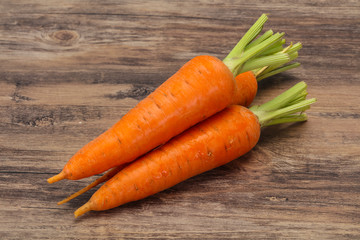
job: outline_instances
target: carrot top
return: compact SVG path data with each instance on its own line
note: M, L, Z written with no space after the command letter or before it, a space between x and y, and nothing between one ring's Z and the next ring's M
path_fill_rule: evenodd
M255 105L249 108L258 118L261 127L284 123L298 122L307 120L307 115L303 112L308 109L312 103L316 102L316 98L306 99L307 94L307 84L302 81L273 99L261 105Z
M279 73L299 66L299 63L286 64L297 58L298 52L302 47L301 43L292 44L284 49L283 45L287 42L283 39L284 33L275 33L271 30L266 31L263 35L257 37L263 28L263 26L268 19L267 15L263 14L245 34L228 55L224 58L223 62L230 70L233 74L235 76L248 71L253 71L256 76L258 81Z

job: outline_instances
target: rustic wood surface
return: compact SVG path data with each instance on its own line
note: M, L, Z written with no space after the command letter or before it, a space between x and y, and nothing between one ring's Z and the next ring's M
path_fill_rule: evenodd
M360 1L259 1L104 1L20 1L2 0L0 7L0 239L135 239L139 238L182 239L296 238L305 239L360 239L360 83L359 75ZM309 97L316 97L319 101L308 111L309 121L305 123L265 128L259 143L249 154L224 166L191 179L146 199L104 212L91 212L75 221L73 211L88 200L93 191L59 207L55 203L86 185L91 180L65 181L50 185L45 180L59 171L71 155L86 143L108 128L138 102L170 76L189 59L200 54L210 54L223 58L245 31L264 11L270 18L265 27L287 32L287 40L304 43L298 60L303 64L299 68L261 82L256 103L262 103L303 79L309 84Z

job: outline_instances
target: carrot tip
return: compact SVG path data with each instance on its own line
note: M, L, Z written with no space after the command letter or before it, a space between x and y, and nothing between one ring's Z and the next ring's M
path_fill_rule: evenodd
M63 200L58 202L57 205L61 205L71 200L68 198L67 198Z
M86 203L75 211L74 214L75 218L76 218L91 210L90 202L88 202Z
M49 184L51 184L58 181L62 180L66 178L66 175L63 171L58 174L48 179L47 180Z

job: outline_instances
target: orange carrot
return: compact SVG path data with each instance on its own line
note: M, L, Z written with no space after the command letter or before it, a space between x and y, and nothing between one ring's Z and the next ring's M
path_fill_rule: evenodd
M245 93L237 100L233 101L238 104L244 106L248 106L248 103L251 103L256 94L257 88L257 82L254 74L250 71L241 74L236 77L237 84L235 85L237 86L239 90L237 90ZM84 188L73 194L67 198L59 202L58 205L65 203L73 199L95 187L100 184L108 180L118 172L123 169L123 165L120 165L120 167L116 167L110 170L104 175L100 177L90 184Z
M315 99L305 100L306 94L306 84L303 81L264 105L254 107L250 110L244 107L235 105L230 106L215 115L196 125L171 140L162 146L145 155L127 166L106 183L92 196L90 200L75 212L75 218L91 210L99 211L113 208L129 202L141 199L161 191L189 178L227 163L250 151L256 144L260 136L260 128L264 126L287 122L305 121L307 116L303 113ZM294 114L301 111L299 115Z
M256 94L257 88L257 82L254 74L250 71L241 74L236 77L237 84L236 84L239 89L244 92L243 96L233 102L237 102L240 105L244 106L248 106L247 102L248 103L251 103ZM59 202L58 201L58 205L65 203L69 201L90 190L100 184L108 180L118 172L123 169L123 167L125 164L119 167L115 167L108 172L104 175L100 177L90 184L84 188L75 193L63 200ZM248 88L248 91L243 90Z
M240 104L249 105L256 94L256 76L248 70L257 71L268 65L272 71L265 72L269 75L297 66L292 64L284 68L282 65L296 58L299 47L292 48L292 52L284 53L280 51L273 53L271 50L283 44L282 38L283 34L268 32L254 41L255 36L261 31L263 25L267 19L266 15L263 15L229 54L223 61L211 56L199 56L194 58L187 63L177 72L146 98L140 102L112 127L78 151L68 162L59 174L48 179L49 184L64 179L75 180L101 173L113 167L130 162L172 138L197 123L222 110L230 104ZM241 75L235 79L234 76Z
M235 78L237 83L236 85L239 90L237 90L245 93L238 99L233 102L243 106L247 106L252 102L254 97L255 97L257 90L257 82L254 74L250 71L246 72L239 75ZM116 174L118 172L123 169L122 164L120 167L116 167L111 170L103 176L97 179L93 182L84 188L73 194L67 198L59 202L58 204L62 204L67 202L80 195L86 192L100 184L106 181ZM247 88L247 91L243 90Z
M221 112L188 130L158 149L154 150L138 160L132 163L126 168L121 171L101 187L83 207L76 211L75 215L78 216L90 210L98 211L113 208L128 202L138 200L159 192L191 177L224 164L249 151L257 142L260 135L260 127L256 116L244 107L234 105L227 108Z

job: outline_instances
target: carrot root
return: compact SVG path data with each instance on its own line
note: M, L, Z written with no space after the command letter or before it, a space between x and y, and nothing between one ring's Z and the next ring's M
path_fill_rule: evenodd
M71 195L65 199L57 203L59 205L63 204L71 200L88 191L100 184L110 179L117 173L123 169L126 165L127 164L123 164L123 165L116 167L112 169L105 174L101 177L97 179L93 182L87 186L75 193Z
M76 218L86 213L87 212L91 211L91 204L92 203L88 202L86 203L75 211L74 214L75 218Z
M60 205L65 203L75 198L91 189L101 183L102 182L96 181L94 182L82 189L66 198L67 199L63 199L63 200L58 202L57 205Z
M65 172L61 171L63 172L61 172L58 174L48 179L47 180L48 183L51 184L64 179L66 178L66 176Z

